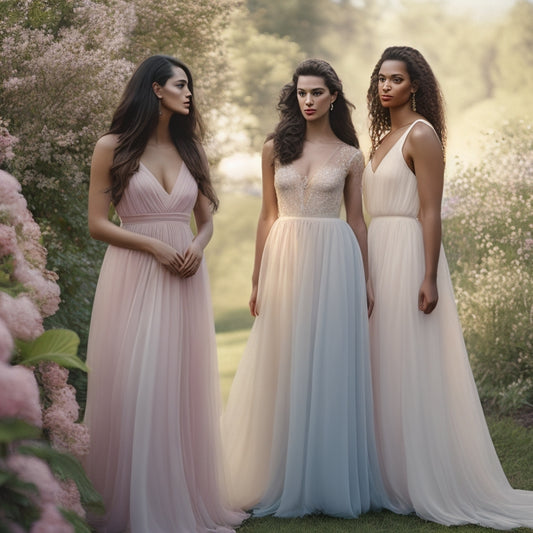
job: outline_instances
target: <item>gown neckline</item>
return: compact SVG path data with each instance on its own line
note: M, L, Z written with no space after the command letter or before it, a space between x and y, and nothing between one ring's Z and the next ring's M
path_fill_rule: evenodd
M417 119L412 122L404 133L394 142L386 153L380 161L375 169L373 167L373 160L372 158L369 163L373 174L377 172L383 162L389 155L396 146L411 130L414 125L418 122L422 122L427 123L424 119Z
M178 172L175 180L170 191L171 192L167 191L163 185L157 178L151 170L141 161L139 161L139 165L143 167L147 172L157 183L161 189L167 196L171 196L175 189L182 171L184 166L185 166L184 162L181 163L180 168Z

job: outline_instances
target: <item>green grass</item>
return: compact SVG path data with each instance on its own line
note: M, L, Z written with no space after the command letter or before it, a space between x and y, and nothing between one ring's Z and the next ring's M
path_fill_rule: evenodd
M271 517L258 519L254 518L248 519L238 531L242 533L342 533L348 532L369 533L411 533L415 532L428 533L438 532L467 533L485 533L499 530L470 525L448 527L422 520L415 516L400 516L387 511L369 513L362 515L357 519L336 519L320 515L297 519L279 519ZM520 532L532 531L529 529L521 528L513 531Z

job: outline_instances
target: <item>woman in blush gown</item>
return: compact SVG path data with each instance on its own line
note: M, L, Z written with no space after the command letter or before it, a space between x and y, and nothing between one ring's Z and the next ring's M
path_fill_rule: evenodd
M362 214L361 179L364 162L350 116L351 104L346 101L339 78L329 64L320 60L306 60L297 67L292 82L283 88L280 99L281 121L263 148L263 202L257 230L256 252L250 310L256 318L234 380L222 422L223 445L232 502L235 506L253 510L253 514L292 517L318 513L349 518L383 506L386 500L379 471L374 433L365 282L366 260L366 228ZM343 196L348 223L339 218Z
M97 142L92 160L89 197L89 226L92 237L109 243L101 269L93 307L88 346L89 383L85 421L91 432L91 449L85 465L90 478L103 497L107 514L93 519L97 531L108 533L177 533L230 532L246 515L230 510L226 500L221 458L219 418L219 389L214 328L206 268L202 254L212 235L212 210L218 202L210 181L206 158L198 139L201 131L193 96L193 84L189 68L172 57L158 55L148 58L138 67L128 84L112 120L110 131ZM109 203L113 203L121 220L120 228L108 220ZM190 230L190 221L192 211L198 228L195 236Z
M400 513L416 513L422 518L447 525L471 523L498 529L509 529L521 526L533 527L533 492L512 489L504 474L489 434L470 367L457 314L449 272L441 241L440 211L443 187L445 130L442 100L437 82L428 64L419 52L409 47L387 48L373 71L368 96L371 125L372 154L363 176L365 205L371 217L369 229L369 268L375 299L374 311L370 321L372 363L377 441L383 477L394 510Z

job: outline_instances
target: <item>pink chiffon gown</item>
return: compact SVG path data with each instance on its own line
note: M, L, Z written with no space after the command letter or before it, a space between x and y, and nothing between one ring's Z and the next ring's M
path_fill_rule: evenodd
M244 519L244 514L230 509L226 502L219 433L220 399L214 326L205 261L194 276L184 279L170 273L150 254L109 245L103 262L94 301L89 337L87 361L90 370L85 421L91 431L91 449L85 465L90 478L103 497L106 508L105 516L93 519L97 531L108 533L178 533L229 532ZM174 187L169 195L143 163L133 176L117 208L123 227L127 230L160 239L183 253L193 238L189 220L198 195L197 183L183 163Z

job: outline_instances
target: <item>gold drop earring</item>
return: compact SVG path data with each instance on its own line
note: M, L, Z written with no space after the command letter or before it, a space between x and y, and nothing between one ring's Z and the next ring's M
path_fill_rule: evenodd
M412 93L411 94L411 106L413 111L416 112L416 105L415 92L414 92Z

